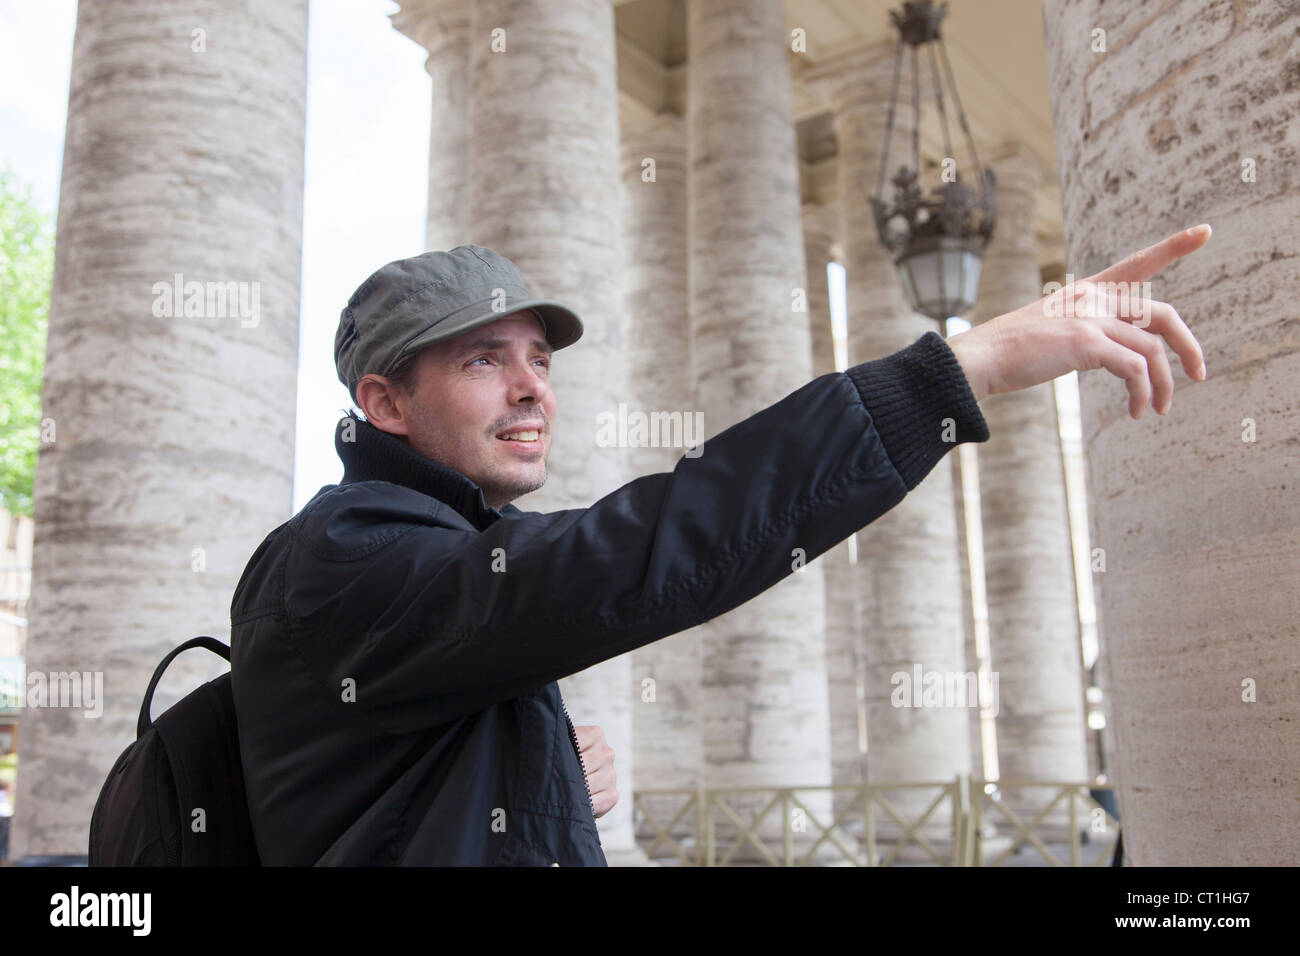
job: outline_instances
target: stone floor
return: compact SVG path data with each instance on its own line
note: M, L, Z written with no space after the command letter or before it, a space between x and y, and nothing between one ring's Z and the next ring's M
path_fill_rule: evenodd
M1045 859L1039 850L1031 844L1025 843L997 865L1012 867L1046 867L1055 865ZM1080 865L1090 865L1104 857L1105 861L1096 864L1103 867L1108 866L1114 851L1114 839L1109 838L1103 842L1084 843L1080 848ZM938 866L923 850L912 844L891 866L913 867ZM1011 844L1008 837L995 837L984 841L984 859L991 862L1001 856ZM1044 842L1047 848L1061 864L1069 866L1070 850L1068 843ZM661 856L652 860L649 865L670 866L685 866L678 858ZM827 866L853 866L839 853L817 864ZM749 866L764 866L771 865L762 860L749 859L743 862L734 862L728 865ZM950 854L950 847L931 841L936 851L942 855ZM892 848L883 844L878 846L878 855L887 855ZM611 866L636 864L623 864L606 855ZM769 847L775 856L780 857L780 847ZM865 853L860 851L859 859L864 859ZM730 844L719 855L729 851ZM802 855L796 845L796 856ZM661 846L657 852L663 852Z

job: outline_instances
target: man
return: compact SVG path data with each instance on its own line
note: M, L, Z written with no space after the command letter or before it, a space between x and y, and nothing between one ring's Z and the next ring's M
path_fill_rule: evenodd
M586 508L522 513L510 500L542 485L559 406L549 380L552 359L582 335L581 320L561 304L532 296L515 266L488 248L470 245L389 263L362 283L342 313L335 346L337 371L366 417L343 417L335 435L345 474L269 535L249 561L232 603L232 680L250 811L260 856L265 864L392 864L605 865L594 818L616 800L608 748L588 741L589 769L555 681L731 610L789 575L796 546L811 560L896 505L956 443L990 437L976 403L986 395L1028 388L1074 370L1103 367L1127 381L1133 417L1148 403L1167 414L1174 384L1162 341L1171 343L1190 378L1205 377L1201 349L1171 305L1143 301L1141 324L1120 318L1106 282L1139 283L1209 239L1206 225L1177 234L1093 277L947 340L932 331L898 352L815 380L709 440L699 456L683 456L671 472L639 477Z

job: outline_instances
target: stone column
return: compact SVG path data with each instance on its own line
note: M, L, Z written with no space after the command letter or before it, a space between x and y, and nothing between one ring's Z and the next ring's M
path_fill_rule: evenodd
M858 533L857 573L859 594L861 653L864 658L868 781L874 783L946 782L970 771L969 708L894 706L890 698L906 689L920 667L922 679L932 673L966 673L961 576L951 466L940 466L889 513ZM847 281L848 357L849 365L893 354L929 331L944 331L940 324L911 310L888 252L879 244L869 200L877 182L887 122L895 43L888 42L848 53L820 65L804 77L833 105L837 135L841 225ZM902 83L890 153L892 170L910 155L910 103ZM896 791L885 796L911 819L919 816L934 798L936 791ZM952 827L949 802L932 813L926 836L943 839ZM891 831L881 813L883 834Z
M551 377L559 406L545 487L514 502L525 511L586 507L628 480L625 450L597 445L597 416L627 401L622 274L622 210L613 10L607 0L549 0L545 4L511 0L482 0L473 4L469 35L470 55L469 229L476 240L515 261L536 295L555 298L573 307L585 323L583 340L556 356ZM598 823L610 863L637 860L631 810L633 786L632 707L638 689L632 684L631 655L623 655L560 681L574 724L599 724L616 754L620 803Z
M821 566L824 578L826 615L826 649L830 727L832 783L840 786L863 783L863 763L859 745L859 705L856 645L858 621L856 574L850 560L848 538L813 562ZM814 376L836 372L826 266L832 261L831 248L836 239L840 216L838 209L827 205L810 203L803 206L804 249L808 280L808 304ZM851 791L835 792L833 803L837 814L855 798Z
M1234 7L1180 3L1154 19L1142 3L1046 0L1044 15L1069 272L1082 277L1183 227L1209 222L1215 231L1207 247L1161 271L1151 282L1151 296L1173 304L1205 349L1208 379L1192 383L1170 352L1176 391L1169 415L1127 416L1124 383L1101 371L1080 375L1092 545L1104 553L1106 571L1094 574L1116 745L1114 757L1126 855L1137 866L1290 865L1300 852L1300 748L1300 670L1294 665L1300 640L1300 495L1296 494L1298 410L1294 384L1300 376L1300 288L1295 118L1300 111L1300 86L1282 77L1294 77L1296 13L1281 2Z
M135 738L135 722L150 675L166 652L193 635L208 634L228 641L230 596L250 555L268 531L290 516L294 457L308 16L306 0L272 4L210 2L197 11L160 0L81 0L75 33L43 396L44 423L35 490L35 537L27 673L81 672L80 707L32 706L24 710L12 855L85 854L90 813L112 763ZM153 702L155 716L228 665L213 655L192 650L172 663Z
M997 736L1000 780L1087 781L1081 649L1069 524L1054 385L1049 382L1024 391L990 396L980 404L993 437L979 453L982 521L992 669L998 674ZM1034 196L1046 173L1042 162L1024 147L1012 146L986 158L996 177L998 220L993 239L985 252L979 299L970 319L975 326L1035 300L1043 295L1033 228ZM1011 789L1002 794L1008 808L1027 822L1047 806L1053 795L1047 789ZM1067 836L1068 808L1063 800L1048 820L1057 839ZM1085 813L1080 828L1090 825Z
M808 313L795 310L806 284L798 171L783 7L779 0L690 0L687 5L689 58L691 315L698 400L707 435L713 435L808 383L812 370ZM701 717L707 786L788 786L825 784L830 778L824 595L822 570L814 563L705 627ZM819 817L829 812L830 800L821 800L814 811ZM779 821L769 816L768 834L779 834Z
M649 125L629 134L625 129L622 147L625 268L624 311L627 329L628 394L633 397L632 411L680 413L684 420L697 409L692 395L687 246L687 154L685 121L666 112ZM695 627L632 652L633 720L633 760L643 789L694 789L700 780L701 744L698 722L700 669L702 644L700 630ZM632 477L672 470L684 452L684 447L631 447L628 452ZM668 824L686 797L649 799L647 809L661 826ZM695 820L687 813L673 830L678 840L691 837ZM655 831L647 824L638 834L653 841ZM671 855L666 844L658 844L655 856Z
M468 0L403 0L401 10L391 15L393 27L413 39L429 52L425 67L432 79L432 115L429 152L426 249L445 250L476 241L470 236L468 214L469 153L468 144L471 117L467 101L470 55Z

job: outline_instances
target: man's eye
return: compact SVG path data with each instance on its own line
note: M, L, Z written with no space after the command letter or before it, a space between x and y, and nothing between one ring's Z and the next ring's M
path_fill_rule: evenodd
M488 357L484 356L474 359L470 364L472 365L478 362L483 361L491 361Z

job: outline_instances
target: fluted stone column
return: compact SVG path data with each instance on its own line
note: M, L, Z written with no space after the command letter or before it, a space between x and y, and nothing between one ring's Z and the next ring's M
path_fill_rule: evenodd
M468 143L471 118L467 98L470 57L469 26L470 0L403 0L401 9L390 15L394 28L413 39L428 51L426 69L432 79L432 114L429 151L426 248L430 250L448 250L458 245L477 242L469 232L468 208L469 156Z
M709 437L809 382L812 365L807 311L795 311L796 290L806 289L799 184L784 15L780 0L690 0L687 5L689 58L691 315L698 400ZM703 691L701 703L705 783L712 786L824 785L830 778L824 595L822 570L814 562L744 605L705 625ZM828 813L830 800L817 800L815 814ZM766 833L779 833L779 822L770 818Z
M853 785L863 782L863 763L859 745L859 712L856 647L859 612L857 606L858 590L847 538L813 562L823 568L826 612L826 648L831 751L832 784ZM812 203L803 205L803 229L806 267L808 275L808 305L814 376L836 372L826 266L832 261L831 246L836 240L840 216L838 209L827 205ZM854 799L850 791L835 792L833 803L837 814Z
M943 462L893 510L858 533L857 568L865 676L868 781L874 783L949 781L970 771L969 708L893 707L896 675L937 672L966 673L961 579L951 466ZM848 364L884 357L908 346L927 331L944 331L937 322L914 312L907 302L889 254L878 241L869 200L877 181L886 130L895 45L891 42L860 49L821 64L804 76L833 105L838 144L838 174L847 288ZM910 106L903 84L890 153L892 169L910 152ZM932 791L906 791L886 796L912 819L924 811L936 794ZM950 803L933 812L923 833L942 839L951 827ZM891 832L882 815L882 832Z
M982 521L992 669L998 673L997 737L1000 780L1087 781L1081 646L1058 420L1053 383L1049 382L1027 390L990 396L980 404L992 438L979 452ZM1013 146L986 159L996 176L997 227L985 254L978 301L970 319L975 326L1033 301L1042 295L1033 225L1034 195L1046 172L1040 160L1024 147ZM1031 821L1055 796L1046 789L1006 789L1003 795L1009 810ZM1064 800L1046 821L1060 838L1069 822ZM1089 826L1086 814L1081 816L1081 829Z
M624 311L627 327L628 395L633 396L632 409L647 414L662 412L694 415L688 292L686 124L681 117L664 113L650 125L623 136L622 171L625 211L623 229L625 254ZM632 653L633 719L633 758L641 788L690 789L699 786L701 745L698 717L702 640L698 627L640 648ZM684 447L633 447L627 451L632 476L671 471L683 454ZM684 798L652 800L646 807L661 827L667 824ZM680 839L694 833L694 819L687 813L673 830ZM655 856L669 855L669 847L659 843ZM653 839L654 830L647 824L640 835Z
M85 854L92 806L117 755L134 739L139 707L150 676L166 652L192 635L209 634L228 641L230 597L248 558L267 532L290 516L294 455L306 80L307 0L270 4L208 2L184 7L159 0L81 0L75 33L43 396L44 423L35 488L35 541L26 662L27 673L81 672L81 707L34 706L24 710L12 855ZM195 650L173 661L153 701L154 715L228 666L213 655ZM102 699L87 693L102 681Z
M1151 296L1172 302L1204 347L1209 378L1192 383L1171 355L1176 391L1169 416L1128 417L1123 383L1100 371L1080 375L1092 546L1105 550L1105 573L1094 573L1117 749L1114 755L1126 854L1135 866L1292 865L1300 854L1300 747L1300 670L1294 665L1300 640L1300 495L1296 491L1300 363L1300 284L1295 132L1300 86L1283 80L1287 58L1294 59L1295 10L1279 2L1229 7L1182 3L1153 18L1142 3L1045 0L1044 16L1069 271L1080 277L1181 228L1208 221L1215 231L1207 247L1165 269L1152 280ZM1088 39L1105 30L1106 53L1096 53Z
M622 305L622 211L613 11L607 0L548 0L547 4L511 0L482 0L473 4L469 35L470 55L469 229L479 242L500 252L518 265L536 295L565 301L585 320L582 341L556 355L550 378L559 404L545 487L514 502L521 509L542 511L588 506L627 481L626 450L597 444L597 416L627 402ZM599 724L615 752L620 803L598 823L610 863L636 858L631 809L633 785L632 708L638 690L632 683L630 655L623 655L560 681L574 724Z

